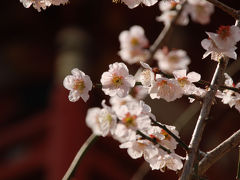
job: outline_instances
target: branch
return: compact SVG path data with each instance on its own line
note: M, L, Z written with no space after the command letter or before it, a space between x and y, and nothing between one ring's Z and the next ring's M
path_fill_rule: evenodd
M237 20L240 18L240 11L238 10L236 10L219 1L217 0L206 0L209 2L213 4L217 7L221 9L221 10L225 12Z
M73 176L78 165L84 156L87 151L96 140L97 140L98 136L94 135L96 134L91 134L91 136L89 136L89 137L84 143L79 150L71 164L69 168L62 179L63 180L71 180L69 179Z
M165 44L166 41L168 36L170 35L168 34L171 34L173 27L173 25L177 22L178 18L180 15L186 3L186 0L181 4L183 5L177 6L176 13L176 15L172 20L169 25L165 25L164 28L159 35L155 41L151 46L149 50L150 50L150 56L149 60L151 60L153 57L156 51Z
M218 64L211 82L210 89L207 93L204 98L203 103L198 120L193 133L189 146L190 150L189 154L186 155L186 160L183 169L180 179L181 180L188 180L190 177L191 172L195 159L202 136L210 111L212 105L214 100L215 95L219 85L222 83L223 76L228 63L228 58L221 58Z
M233 149L238 145L240 144L240 130L239 130L236 132L230 137L216 147L212 150L206 153L208 154L200 161L199 166L199 175L203 175L215 162L222 158L225 154Z

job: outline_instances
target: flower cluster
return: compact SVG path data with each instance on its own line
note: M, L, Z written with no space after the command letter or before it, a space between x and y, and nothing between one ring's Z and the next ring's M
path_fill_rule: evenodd
M45 10L48 7L52 5L58 5L65 4L69 2L68 0L20 0L21 4L22 2L25 8L29 8L31 5L40 12L42 8L43 9Z
M124 97L126 98L121 98L114 96L110 98L111 107L107 106L103 103L103 109L97 108L90 108L87 113L86 122L88 126L92 129L93 133L102 136L111 135L113 138L121 143L119 147L122 148L127 149L128 154L134 159L142 157L148 162L153 169L163 170L166 166L169 169L176 171L181 169L183 165L182 162L181 157L174 152L177 147L178 142L163 129L157 126L152 126L151 121L156 119L154 115L151 112L151 108L142 101L138 101L130 96ZM175 136L179 137L177 131L174 126L166 126L167 129L172 132ZM118 121L115 120L117 116Z

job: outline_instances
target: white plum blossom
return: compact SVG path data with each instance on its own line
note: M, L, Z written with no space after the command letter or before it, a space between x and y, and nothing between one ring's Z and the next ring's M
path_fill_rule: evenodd
M123 124L121 123L117 123L116 127L115 128L114 132L112 136L113 138L121 143L127 142L128 141L132 141L136 140L137 136L136 131L129 128Z
M120 46L120 50L118 53L122 59L124 61L130 64L132 64L140 61L144 61L148 58L149 54L149 51L146 49L149 45L149 43L145 35L144 30L141 26L135 25L131 27L129 31L127 30L121 32L119 36Z
M201 75L200 74L195 72L191 72L187 74L187 70L185 69L183 70L179 70L173 71L173 74L175 78L178 82L181 87L183 88L184 92L184 93L188 95L194 93L192 92L196 91L196 86L192 83L197 82L201 79Z
M128 95L122 98L118 96L114 96L110 97L109 101L111 105L113 110L115 111L119 111L117 110L121 107L119 106L125 105L129 103L135 102L137 103L138 101L130 95Z
M236 109L240 112L240 94L238 92L234 92L233 90L226 89L224 90L222 91L224 92L219 91L217 92L216 97L221 98L223 103L226 104L230 104L228 105L232 108L234 105ZM232 78L226 73L224 74L225 76L225 85L229 87L233 87L239 89L240 89L240 82L235 85L233 82Z
M101 109L96 107L94 108L90 108L87 113L86 119L86 123L89 128L91 128L94 134L103 136L104 137L108 135L111 131L111 134L113 134L116 126L116 122L117 122L115 113L113 112L111 108L105 105L105 101L103 101L102 104L103 108Z
M158 61L158 65L160 70L166 73L172 74L173 71L183 69L188 69L188 65L190 64L190 59L187 55L186 51L182 50L173 50L169 52L168 51L165 47L164 49L160 50L160 49L155 53L154 58Z
M151 6L158 2L158 0L120 0L120 1L120 2L124 2L128 7L128 8L132 9L140 5L141 4L143 4L147 6ZM117 3L119 0L113 0L113 2Z
M153 99L157 98L158 99L162 98L168 102L176 100L177 98L181 98L183 95L183 91L179 84L178 84L177 80L173 79L169 79L162 77L158 77L157 75L156 80L152 85L149 90L150 97Z
M135 84L135 80L133 76L128 74L130 73L129 72L127 67L124 63L120 63L116 62L114 64L110 64L109 67L109 71L103 73L101 79L102 89L106 95L113 96L118 95L116 96L123 97L127 96L130 90Z
M152 158L158 154L158 148L153 145L150 141L142 139L138 138L140 139L138 139L134 141L129 141L124 143L120 145L120 148L127 148L127 151L131 158L136 159L142 157L143 154L145 159L149 159Z
M146 68L140 73L138 78L142 85L147 88L150 87L153 82L155 78L155 75L152 69L148 64L141 62L140 62L143 67L144 68Z
M151 112L151 108L142 101L138 102L132 102L125 105L120 106L118 110L116 112L117 116L121 123L125 125L127 127L133 130L144 130L149 128L151 124L151 122L150 118L155 118L155 117Z
M31 5L40 12L42 8L43 9L45 10L48 7L52 5L57 5L64 4L68 3L68 0L20 0L21 4L22 2L25 8L29 8Z
M181 170L183 166L182 159L180 156L174 153L168 154L162 150L160 148L159 151L158 155L154 156L153 158L147 159L145 160L149 163L152 170L162 170L160 171L164 172L166 167L171 170L176 171Z
M201 44L204 49L207 50L204 54L203 57L204 58L211 54L211 59L217 61L224 56L225 56L229 57L233 59L237 59L237 55L235 51L237 49L236 44L240 39L240 31L239 27L235 26L220 26L217 32L217 35L216 33L206 32L209 37L210 38L202 40Z
M185 7L186 11L188 11L188 14L190 14L191 18L194 22L197 22L201 24L206 24L210 22L210 17L211 15L214 11L214 5L204 0L188 0L188 2Z
M88 93L92 88L92 82L90 79L90 77L83 72L76 68L75 68L71 71L72 75L70 75L66 76L63 82L64 87L69 90L70 90L69 96L68 96L70 101L73 102L74 102L78 101L80 97L86 102L89 98L89 94Z

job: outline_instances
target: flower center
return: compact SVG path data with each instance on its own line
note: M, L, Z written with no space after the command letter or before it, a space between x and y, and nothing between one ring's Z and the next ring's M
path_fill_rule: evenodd
M166 140L170 140L171 136L163 129L161 131L162 136L163 135L164 135Z
M166 80L162 80L156 84L159 86L162 86L167 85L167 81Z
M75 80L74 86L73 89L75 90L79 90L77 91L82 92L85 87L84 81L82 80L77 79L78 80Z
M109 122L110 124L112 121L112 116L109 114L107 114L104 118L104 120Z
M130 42L133 46L138 46L139 44L139 42L137 38L133 37Z
M186 83L187 85L188 79L187 77L181 77L183 78L179 78L177 79L180 86L183 87L185 86Z
M125 118L121 121L127 126L135 126L135 119L138 117L136 115L132 115L129 113L128 112L125 116Z
M175 55L173 55L169 57L168 60L170 63L175 63L179 62L179 57Z
M124 77L121 76L114 76L112 80L112 84L113 82L114 86L119 87L121 84L122 86L123 81L122 83L122 78Z
M218 30L217 31L217 32L222 39L224 39L230 35L230 26L220 26Z

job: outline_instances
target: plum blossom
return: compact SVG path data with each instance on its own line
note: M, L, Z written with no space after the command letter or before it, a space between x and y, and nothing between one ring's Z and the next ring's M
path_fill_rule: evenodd
M125 105L119 107L119 108L116 112L117 116L121 123L125 125L126 127L131 129L134 130L144 130L149 128L151 124L151 122L150 117L155 118L155 117L151 112L151 108L142 101L138 102L132 102Z
M158 0L113 0L113 2L117 3L117 2L121 1L119 2L124 2L128 7L128 8L132 9L138 6L140 5L138 4L142 4L141 3L147 6L151 6L158 2Z
M221 98L223 103L226 104L230 104L228 105L232 108L234 105L236 109L240 112L240 94L238 92L234 92L233 90L226 89L224 90L222 91L224 92L219 91L217 92L216 97ZM240 82L235 85L233 82L232 78L226 73L224 74L225 76L225 85L229 87L233 87L239 89L240 89Z
M174 153L168 154L167 154L164 152L163 152L159 155L155 156L152 158L147 160L149 163L152 170L161 170L163 172L165 171L165 167L167 167L169 169L174 171L181 170L183 166L183 164L181 160L181 157Z
M158 154L158 148L153 145L150 141L139 138L139 139L133 141L129 141L121 144L120 147L121 148L127 148L127 151L131 158L136 159L142 157L143 154L144 156L144 158L147 159L153 158L154 156Z
M182 70L179 70L173 71L173 74L175 78L178 82L179 84L183 89L184 93L188 95L193 93L196 89L196 86L192 83L197 82L201 79L201 75L195 72L191 72L187 74L186 71L187 73L186 69Z
M85 102L89 99L89 95L88 93L92 88L92 82L90 79L90 77L83 72L76 68L71 71L72 75L70 75L66 76L63 82L64 87L69 90L70 90L69 96L68 97L71 102L75 102L79 100L80 96Z
M186 11L188 11L188 14L190 14L191 18L194 22L197 22L204 25L210 22L210 17L211 15L214 11L214 5L204 0L188 0L188 2L185 7Z
M102 101L102 104L103 108L101 109L97 107L93 108L90 108L87 113L86 119L86 123L89 128L91 128L94 134L103 136L104 137L108 135L111 132L112 135L114 132L117 120L116 121L116 116L112 109L106 105L105 106L105 101Z
M220 26L218 30L217 31L217 35L216 33L206 32L206 34L210 37L207 39L202 40L201 44L204 49L207 50L204 54L203 57L204 58L211 54L211 59L217 61L224 56L226 56L230 58L237 59L237 55L235 51L237 49L236 44L240 39L240 31L239 27L235 26Z
M152 68L147 64L142 62L140 62L143 68L146 68L140 73L139 74L138 78L142 85L147 88L150 87L153 82L155 78L155 75Z
M106 95L113 96L117 95L117 96L121 97L125 97L129 93L131 86L132 88L135 84L135 80L133 76L128 74L130 73L129 72L127 67L124 63L120 63L116 62L114 64L110 64L109 67L109 71L103 73L101 79L102 89Z
M177 80L173 79L168 79L163 77L159 77L157 74L156 80L152 85L149 90L150 97L153 99L157 98L158 99L162 98L168 102L176 100L178 98L182 97L183 93L183 91L179 84L178 84Z
M64 4L68 3L68 0L20 0L21 4L22 2L25 8L29 8L31 5L40 12L42 8L43 9L45 10L48 7L52 5L57 5Z
M187 68L190 63L190 59L187 55L186 51L182 50L173 50L169 52L168 52L167 48L165 48L161 50L160 49L155 53L154 58L158 61L158 65L160 70L166 73L172 74L172 73L174 70L187 69Z
M144 30L141 26L135 25L131 27L129 31L126 30L121 32L119 36L120 45L120 49L121 49L118 53L122 59L124 61L130 64L132 64L140 61L144 61L148 58L149 54L149 51L146 49L149 45L149 43L145 35Z

